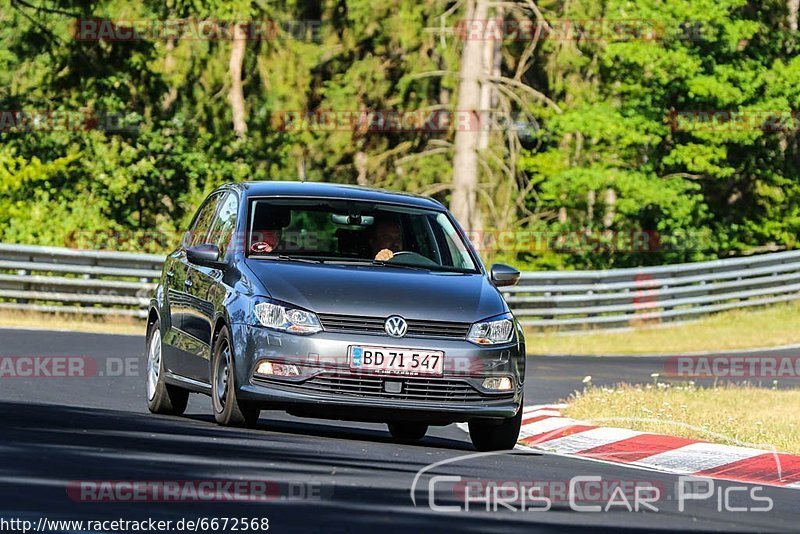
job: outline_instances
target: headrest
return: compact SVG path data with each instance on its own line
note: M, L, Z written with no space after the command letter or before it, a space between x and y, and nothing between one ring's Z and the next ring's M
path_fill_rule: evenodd
M291 222L291 211L286 207L271 205L264 202L257 202L253 219L253 230L273 230L282 229L288 226Z

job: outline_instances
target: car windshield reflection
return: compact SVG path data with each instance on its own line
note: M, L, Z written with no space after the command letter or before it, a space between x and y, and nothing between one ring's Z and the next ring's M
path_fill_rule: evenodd
M372 203L298 199L253 199L250 205L248 239L248 256L254 258L397 267L438 272L479 273L478 269L467 245L446 213L403 206L379 205Z

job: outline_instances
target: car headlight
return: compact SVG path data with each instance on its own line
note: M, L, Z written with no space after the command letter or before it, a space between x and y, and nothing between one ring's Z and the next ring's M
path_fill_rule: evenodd
M510 342L513 336L514 328L514 324L510 314L504 314L493 319L473 324L469 332L467 340L480 345L492 345L506 343Z
M301 334L311 334L321 331L322 327L316 314L308 311L268 302L262 302L254 305L254 313L259 323L263 326L292 333Z

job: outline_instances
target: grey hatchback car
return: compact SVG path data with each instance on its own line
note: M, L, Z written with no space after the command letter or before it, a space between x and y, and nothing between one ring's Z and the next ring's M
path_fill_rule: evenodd
M161 278L150 304L146 340L148 408L155 413L182 414L190 392L210 394L216 421L222 425L255 426L262 410L282 410L297 416L386 423L393 438L406 442L422 439L430 426L467 422L473 445L479 450L513 449L521 426L526 351L522 329L496 287L516 284L520 272L506 265L494 265L488 273L460 226L441 203L426 197L352 186L290 182L229 183L212 192L200 207L179 247L166 258Z

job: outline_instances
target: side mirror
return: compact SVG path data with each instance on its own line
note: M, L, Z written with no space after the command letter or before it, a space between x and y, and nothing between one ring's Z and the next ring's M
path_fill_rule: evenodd
M214 268L220 268L225 264L220 261L220 250L216 245L210 244L202 244L191 247L186 250L187 260L191 263L202 266Z
M510 266L503 264L493 264L490 271L491 279L495 286L499 287L504 286L512 286L517 284L520 278L521 272Z

